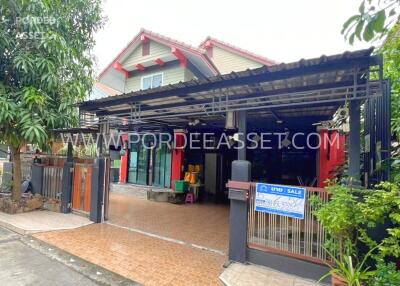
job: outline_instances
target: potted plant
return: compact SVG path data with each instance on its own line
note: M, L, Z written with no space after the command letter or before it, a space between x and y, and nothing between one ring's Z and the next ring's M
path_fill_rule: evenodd
M327 250L327 252L333 260L334 266L330 265L331 269L327 274L321 277L320 281L323 280L330 275L331 279L332 286L359 286L366 285L365 283L370 279L374 272L369 270L371 269L366 266L366 261L371 255L375 248L373 248L366 254L361 262L355 264L353 257L349 255L344 256L343 259L339 259L334 255Z
M324 227L328 236L325 246L327 253L332 261L331 270L327 275L332 275L332 285L338 286L349 285L366 285L367 278L371 278L368 285L373 285L370 281L381 282L378 278L391 272L381 265L391 261L396 261L400 255L400 185L385 182L378 185L375 190L356 190L349 187L336 185L328 187L331 197L328 202L324 202L317 197L313 198L312 202L315 208L314 214ZM370 267L376 269L371 272Z
M359 198L357 195L357 191L345 186L337 185L327 187L330 194L330 200L324 203L317 195L312 199L312 203L315 209L314 214L324 227L327 233L327 239L325 244L325 248L333 263L331 267L331 271L324 276L323 279L332 274L332 285L338 286L347 285L360 285L368 271L364 267L366 258L363 259L361 263L357 263L358 254L357 243L360 232L359 228L364 222L363 215L359 203Z

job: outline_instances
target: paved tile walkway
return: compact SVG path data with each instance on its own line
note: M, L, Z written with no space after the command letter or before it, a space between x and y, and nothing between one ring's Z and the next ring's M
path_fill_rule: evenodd
M207 251L151 237L107 224L95 224L76 229L33 234L35 237L81 258L145 285L222 285L218 278L223 269L222 266L226 259L225 256Z
M194 244L218 250L226 253L228 248L229 226L229 207L225 205L207 204L185 204L179 205L161 202L156 202L140 199L132 196L110 193L109 223L120 225L125 227L137 229Z
M255 286L316 286L321 285L313 281L303 279L296 276L291 275L276 271L272 269L265 267L254 265L247 265L236 263L232 263L228 268L224 270L220 277L223 282L230 286L246 286L250 285Z
M12 214L12 215L0 212L0 225L21 234L26 234L38 232L55 230L70 229L79 227L87 225L92 223L88 218L74 214L65 214L42 210L35 211L17 214Z

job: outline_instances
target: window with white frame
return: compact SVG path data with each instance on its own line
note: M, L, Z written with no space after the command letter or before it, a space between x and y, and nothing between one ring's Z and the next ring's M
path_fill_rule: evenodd
M154 88L162 86L163 80L163 74L161 73L157 74L156 74L145 76L144 75L141 79L141 89L143 90L151 88Z

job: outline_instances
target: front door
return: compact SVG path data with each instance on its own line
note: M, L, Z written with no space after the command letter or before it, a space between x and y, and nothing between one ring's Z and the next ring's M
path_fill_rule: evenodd
M170 188L171 172L171 151L167 144L163 143L159 147L154 149L153 176L153 185L159 187Z
M129 156L129 161L128 178L128 182L131 183L136 184L137 182L138 164L138 160L139 148L138 144L132 144L130 149Z
M172 160L171 151L167 143L163 143L159 146L153 146L154 143L151 137L141 141L138 143L131 144L130 148L129 157L128 182L133 184L148 185L152 185L163 188L170 188L171 174L171 166ZM142 145L146 143L146 146Z
M138 155L137 170L137 184L146 185L147 185L148 181L149 160L149 149L142 146Z
M128 182L134 184L148 185L148 181L149 159L150 149L145 147L140 143L131 144L129 156Z

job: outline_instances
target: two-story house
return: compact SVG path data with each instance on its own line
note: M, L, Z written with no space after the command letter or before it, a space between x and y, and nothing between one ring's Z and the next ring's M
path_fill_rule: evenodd
M100 74L98 80L101 84L105 85L118 92L124 93L187 81L195 78L199 79L211 76L260 67L264 65L272 65L277 63L271 60L210 37L204 40L197 48L179 41L142 29L133 39L115 58Z
M277 63L271 60L210 37L206 38L197 48L150 31L142 29L133 39L100 74L92 92L92 99L143 90L181 82L185 82L195 79L201 79L222 74L256 68L265 65L269 66ZM171 187L171 181L179 178L173 174L175 165L177 169L181 168L183 158L176 153L172 154L171 150L165 146L150 151L139 144L132 144L126 148L128 152L121 158L120 181L143 185L149 185L166 188Z

